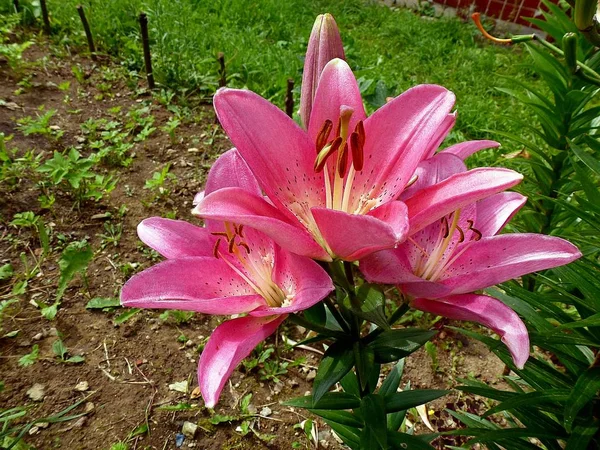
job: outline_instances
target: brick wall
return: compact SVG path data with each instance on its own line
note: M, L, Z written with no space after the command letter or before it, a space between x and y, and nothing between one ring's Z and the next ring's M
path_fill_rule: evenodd
M506 21L526 25L531 25L522 17L536 17L536 11L540 9L540 0L434 0L435 3L458 9L468 9L482 13L484 15L489 16Z

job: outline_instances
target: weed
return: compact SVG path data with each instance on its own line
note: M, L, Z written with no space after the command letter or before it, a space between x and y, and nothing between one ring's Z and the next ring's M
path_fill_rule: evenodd
M98 235L102 238L101 247L103 249L110 245L117 247L121 238L122 234L122 223L114 224L111 222L105 222L104 225L105 233Z
M31 211L16 214L10 223L13 227L20 228L32 228L36 230L39 238L40 244L45 254L48 254L50 250L48 230L42 218Z
M161 127L161 130L169 134L171 141L172 144L175 144L177 139L176 138L175 131L177 128L181 123L181 121L173 117L169 119L169 120L165 125Z
M165 183L170 180L175 180L176 176L170 173L169 172L171 166L170 162L162 168L160 172L154 172L152 178L148 180L146 180L144 188L156 192L156 197L165 196L169 194L169 190L164 187Z
M23 117L17 121L18 127L25 136L35 134L39 134L51 137L57 140L65 133L55 126L50 125L50 121L57 111L55 109L51 109L41 115L37 114L37 118L33 118L30 116ZM38 110L43 113L44 106L42 105Z
M26 367L32 365L38 360L39 356L39 347L36 343L32 348L31 352L21 357L18 362L19 366L24 367Z
M54 353L59 361L63 363L70 363L75 364L84 362L85 360L84 356L77 355L69 356L69 351L60 338L53 343L52 348L53 353Z

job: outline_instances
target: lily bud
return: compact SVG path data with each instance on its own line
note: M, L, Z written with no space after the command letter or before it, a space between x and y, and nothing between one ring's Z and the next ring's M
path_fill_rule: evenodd
M336 22L331 14L326 13L318 16L313 26L309 40L304 66L301 94L300 107L300 117L306 129L308 126L314 97L322 70L329 61L336 58L345 59L342 41Z

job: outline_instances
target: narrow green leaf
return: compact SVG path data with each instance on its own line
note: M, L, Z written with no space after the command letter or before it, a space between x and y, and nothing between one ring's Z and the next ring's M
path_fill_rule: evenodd
M358 299L361 300L360 310L353 309L358 316L375 324L379 327L388 330L390 327L387 320L385 312L385 296L380 286L367 283L365 283L358 288L357 293Z
M334 411L319 409L310 409L311 412L325 419L344 425L352 427L361 428L364 426L363 421L359 419L356 415L350 412L342 410L334 410Z
M378 392L381 395L387 395L392 394L396 392L399 386L403 371L404 367L404 359L402 359L393 367L383 382Z
M351 370L339 381L342 387L345 392L352 394L360 398L360 388L355 372Z
M117 307L121 306L118 298L105 298L97 297L92 299L86 304L85 309L101 309L108 308Z
M353 450L363 450L360 445L360 430L356 428L343 425L327 419L323 419L332 429L344 442L345 444Z
M365 391L369 381L371 370L374 366L375 355L373 349L363 345L359 342L355 342L353 346L354 362L360 384L361 391ZM377 379L379 374L377 372Z
M431 450L434 448L425 441L426 437L416 436L412 436L405 433L395 432L397 431L392 432L388 431L387 435L388 441L392 449L405 450Z
M374 350L376 362L383 363L396 361L412 353L422 346L426 342L435 335L435 331L429 331L416 328L408 328L404 329L396 329L383 332L367 345Z
M414 407L427 403L449 393L447 390L442 390L422 389L420 390L399 392L391 394L385 396L385 402L386 412L389 413L405 410Z
M56 297L57 302L61 299L68 284L78 272L83 273L86 271L87 267L93 256L93 252L88 243L84 241L73 242L68 245L62 253L59 261L60 275Z
M327 349L319 366L313 385L313 396L316 404L320 398L337 382L350 371L354 364L354 356L351 343L337 341Z
M571 432L573 423L579 412L583 408L596 397L600 388L600 367L591 367L580 375L567 400L564 411L564 424L567 431Z
M387 449L386 411L385 398L382 396L375 394L370 394L362 398L361 407L361 411L364 418L365 426L361 439L361 443L363 442L362 438L365 434L369 434L369 441L375 440L378 448ZM371 446L364 446L364 448L375 448ZM364 432L368 429L369 433Z
M578 450L592 448L598 448L597 446L591 447L589 445L594 437L596 436L600 428L600 427L593 425L588 426L577 426L573 429L573 433L568 440L566 445L565 450Z
M283 405L308 409L321 409L342 410L358 408L360 405L360 399L357 397L351 394L340 392L328 392L322 396L319 402L315 402L312 395L293 398L293 399L282 402Z
M501 411L515 409L521 406L526 406L530 407L535 406L539 407L539 403L560 403L565 401L569 397L570 391L567 389L551 389L539 392L532 392L524 394L518 394L517 396L505 401L486 411L483 417L487 417Z
M125 322L135 315L136 314L142 310L138 308L131 308L119 315L113 320L114 324L121 324Z

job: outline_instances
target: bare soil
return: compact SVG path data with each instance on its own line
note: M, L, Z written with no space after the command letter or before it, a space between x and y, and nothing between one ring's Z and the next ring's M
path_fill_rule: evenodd
M22 252L30 265L42 254L36 232L8 225L16 213L33 210L51 229L52 252L42 260L40 271L14 305L3 315L2 334L18 330L17 336L0 338L0 381L5 384L0 394L0 409L27 405L31 409L21 422L51 416L82 400L69 414L85 414L69 421L34 428L24 440L36 449L107 449L116 442L127 441L131 449L174 449L185 420L199 425L195 437L186 437L181 448L222 449L315 448L296 425L308 418L315 420L322 448L342 448L323 423L305 412L281 405L280 401L309 392L319 355L304 350L281 350L282 361L295 361L277 381L262 377L264 363L251 370L236 369L215 413L239 417L241 399L251 392L251 431L244 435L238 427L244 422L235 418L213 426L210 420L213 414L193 392L197 385L196 370L200 347L222 318L197 314L184 323L159 318L161 311L142 311L120 325L114 319L124 312L121 308L107 311L85 309L87 302L95 297L116 298L123 283L132 273L131 264L139 271L157 261L136 238L136 225L148 216L167 216L197 222L190 213L193 196L201 189L210 163L231 146L216 123L212 107L201 99L188 98L193 106L187 120L175 130L176 141L159 129L172 115L170 108L143 90L144 80L129 79L119 67L106 60L98 64L77 55L56 55L56 50L42 43L28 50L26 67L19 74L0 63L0 132L14 137L7 147L18 149L19 156L32 149L45 161L55 152L77 146L85 157L91 152L80 125L90 118L123 121L125 112L145 104L150 106L157 130L142 142L135 142L133 163L127 168L99 166L100 172L113 172L120 178L114 191L97 202L88 201L77 207L71 194L61 188L51 187L57 199L50 209L42 209L38 200L43 175L32 170L23 174L16 185L0 184L0 265L11 263L17 275L25 269L19 256ZM472 375L483 381L497 384L504 365L479 344L458 337L441 327L436 340L438 368L423 350L408 358L403 383L410 382L414 388L450 388L456 385L456 378ZM60 272L58 262L64 243L87 238L95 253L85 280L78 276L70 283L54 321L43 319L35 302L53 303ZM447 407L480 412L484 403L456 392L428 406L429 418L436 429L443 430L458 426L443 409ZM58 110L51 123L65 133L59 140L45 135L24 136L15 123L24 116L35 117L41 107ZM166 196L144 188L147 180L169 162L175 178L165 183ZM51 347L60 336L71 355L85 356L83 364L60 363ZM122 223L122 235L116 245L105 243L105 222ZM40 358L33 364L23 368L17 361L38 344ZM10 299L15 279L0 283L0 300ZM36 384L43 384L43 396L34 402L26 392ZM280 332L297 340L304 337L296 327L288 324ZM169 384L189 380L188 393L171 390ZM189 404L191 409L171 412L162 407ZM420 419L409 415L419 432L428 432ZM82 84L73 76L72 67L80 67L84 76ZM17 83L29 79L24 88ZM111 73L121 74L107 81ZM147 431L135 434L147 424Z

